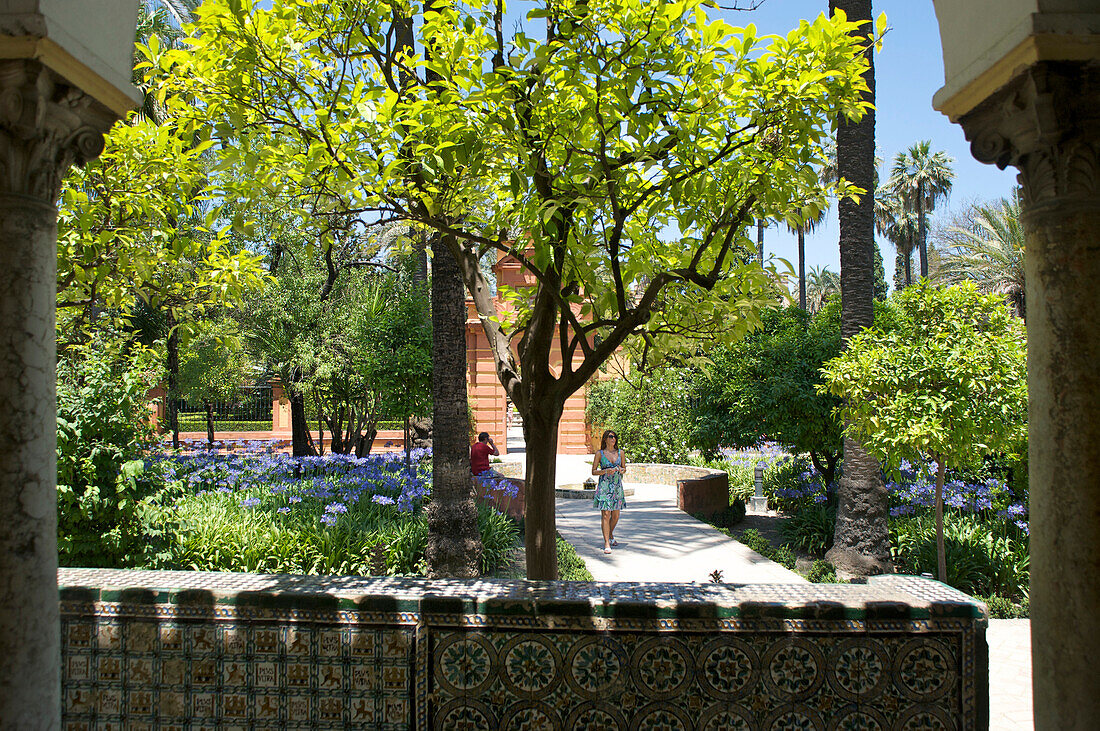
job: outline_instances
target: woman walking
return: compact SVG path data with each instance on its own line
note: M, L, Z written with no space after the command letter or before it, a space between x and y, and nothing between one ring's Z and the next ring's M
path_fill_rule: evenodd
M592 467L592 475L599 477L592 506L600 510L605 554L611 554L611 547L618 544L613 534L621 509L626 505L622 477L626 469L626 457L618 447L617 436L612 430L606 430L602 436L600 449L595 455Z

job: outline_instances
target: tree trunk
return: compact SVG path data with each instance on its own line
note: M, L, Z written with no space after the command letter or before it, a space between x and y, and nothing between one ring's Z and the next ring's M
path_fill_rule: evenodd
M176 319L173 310L168 308L166 316L166 325L168 329L168 335L166 344L167 356L166 366L168 371L167 414L169 427L172 437L172 445L175 450L180 448L178 413L179 385L179 337Z
M917 206L918 222L918 238L919 248L921 277L928 279L929 274L928 267L926 241L927 234L926 225L926 214L924 209L923 190L923 183L918 181L917 198L916 202Z
M912 285L912 273L913 269L912 264L912 248L911 248L904 252L905 268L905 285L907 287Z
M838 489L838 506L833 548L825 555L842 576L875 574L891 570L887 494L877 461L852 438L844 439L844 466ZM842 310L841 327L845 342L864 328L873 325L874 277L874 224L873 197L865 194L858 202L846 198L839 202ZM866 190L874 190L875 117L872 105L858 123L839 119L837 138L838 175ZM830 14L842 8L851 22L872 21L872 0L830 0ZM864 99L873 105L875 96L873 60L870 38L872 23L866 22L859 32L867 46L866 58L870 65L865 77L869 90Z
M433 329L433 417L434 427L432 495L427 507L428 533L426 556L429 578L472 578L478 576L482 549L471 477L467 436L469 429L466 382L466 318L465 291L457 263L442 235L433 238L432 307Z
M895 267L894 282L895 289L899 291L905 288L906 284L906 256L900 245L896 245Z
M287 394L290 402L291 412L292 438L292 453L293 457L315 456L316 454L312 444L305 407L304 395L299 387L301 380L301 373L296 367L291 373L288 382Z
M762 219L757 219L757 260L762 266L764 259L764 235L765 221Z
M523 427L526 445L525 544L527 575L528 580L553 580L558 578L556 530L556 465L558 432L562 409L550 399L532 399L540 407L537 411L529 408L523 416Z
M206 415L207 435L209 447L213 448L214 444L214 430L213 409L211 401L208 398L203 400Z
M805 255L804 228L800 225L797 230L798 244L798 255L799 297L799 305L801 309L806 310L806 287L805 264Z
M817 471L822 477L826 491L835 479L836 468L840 455L835 453L828 452L820 454L811 450L810 455L811 461ZM824 458L824 464L821 463Z
M937 469L935 502L937 560L938 580L946 584L947 579L943 521L943 490L945 478L945 462L941 459L937 459Z
M410 419L408 414L405 413L403 427L403 442L405 457L406 472L411 475L412 474L411 461L411 440Z

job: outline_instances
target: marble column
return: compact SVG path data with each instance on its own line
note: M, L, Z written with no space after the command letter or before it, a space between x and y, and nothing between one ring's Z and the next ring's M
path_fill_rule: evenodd
M57 211L55 205L63 176L71 165L96 157L104 147L103 134L116 117L89 97L65 83L35 60L0 60L0 505L4 515L0 523L0 718L5 728L31 729L60 727L59 618L56 579L56 490L55 315Z
M1031 615L1035 729L1092 729L1100 718L1100 703L1095 666L1100 654L1100 299L1096 296L1100 285L1100 63L1038 63L980 106L959 120L972 144L972 152L978 160L1019 169L1026 245L1029 405L1029 466L1031 542Z

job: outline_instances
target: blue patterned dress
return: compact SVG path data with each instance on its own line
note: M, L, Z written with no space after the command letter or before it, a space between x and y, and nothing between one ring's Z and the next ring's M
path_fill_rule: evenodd
M625 506L625 497L621 472L600 475L593 501L593 507L600 510L622 510ZM601 450L600 455L600 464L599 469L607 469L622 465L622 452L620 449L614 462L609 460L605 453Z

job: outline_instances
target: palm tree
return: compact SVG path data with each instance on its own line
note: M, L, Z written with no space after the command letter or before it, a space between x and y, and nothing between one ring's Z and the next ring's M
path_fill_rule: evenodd
M811 267L807 279L808 310L812 313L816 313L824 304L829 297L840 293L841 289L839 274L830 270L826 267Z
M824 200L812 202L802 206L790 217L786 218L786 225L789 231L797 235L798 247L799 306L803 309L807 309L807 286L805 266L805 234L813 231L823 222L828 209L827 204Z
M952 283L968 280L974 281L982 292L1002 294L1021 318L1026 318L1024 233L1020 217L1020 207L1018 197L989 204L972 206L968 214L968 225L949 227L943 238L949 247L943 254L940 273L944 281Z
M920 252L922 277L928 278L927 246L927 214L935 209L937 203L949 195L954 175L951 165L953 161L944 151L931 152L931 142L926 140L917 143L895 157L891 179L888 185L904 201L907 208L915 213L917 218L917 243Z
M897 252L895 264L895 288L900 289L912 284L912 254L917 242L917 235L919 228L916 213L907 207L903 199L887 184L876 189L875 202L875 227L877 232L887 238L894 246Z
M890 570L887 494L878 462L854 439L845 437L843 473L839 483L836 525L833 545L826 557L842 575L865 575ZM858 202L849 196L839 201L841 283L842 293L841 330L845 341L873 323L875 230L873 195L862 195ZM829 0L830 14L842 9L850 21L863 23L857 32L865 44L868 69L864 76L869 90L863 96L869 107L858 122L843 118L838 120L837 143L837 171L839 176L866 191L875 191L875 148L874 79L871 0Z

